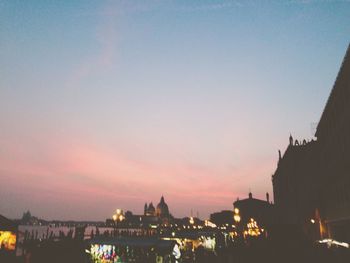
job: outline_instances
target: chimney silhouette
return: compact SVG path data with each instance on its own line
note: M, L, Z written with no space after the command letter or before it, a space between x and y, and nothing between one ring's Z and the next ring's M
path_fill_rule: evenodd
M269 204L269 193L267 191L266 195L266 199Z

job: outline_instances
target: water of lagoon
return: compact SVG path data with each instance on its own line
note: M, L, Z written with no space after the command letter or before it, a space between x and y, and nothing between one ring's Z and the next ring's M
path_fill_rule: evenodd
M32 238L40 240L47 239L49 235L54 238L58 238L61 232L66 236L71 230L73 233L73 237L75 234L75 227L61 226L52 226L48 225L42 226L35 225L37 226L27 225L20 225L18 228L17 250L16 253L17 257L23 255L23 243L26 231L29 235L29 238ZM89 239L91 236L91 234L96 234L97 230L96 226L87 226L84 235L84 239ZM109 227L98 227L98 230L101 234L106 232L112 233L113 228Z

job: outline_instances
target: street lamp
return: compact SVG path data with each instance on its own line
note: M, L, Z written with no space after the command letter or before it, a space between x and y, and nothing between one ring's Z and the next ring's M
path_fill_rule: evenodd
M116 209L116 213L112 216L116 230L118 227L118 221L120 222L124 220L123 210L119 209Z
M235 222L236 228L236 232L239 237L240 233L239 235L240 232L240 224L239 224L241 220L240 212L239 208L235 207L233 212L234 212L233 218Z

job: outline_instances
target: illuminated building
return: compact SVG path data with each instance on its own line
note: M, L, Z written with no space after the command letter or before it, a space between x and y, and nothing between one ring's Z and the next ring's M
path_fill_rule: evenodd
M274 191L274 199L280 215L280 219L283 223L297 226L312 238L322 238L329 237L345 241L350 241L350 118L350 44L317 127L315 136L318 140L307 142L294 141L291 135L289 144L283 156L279 155L278 166L272 178Z
M237 225L237 226L241 231L247 228L247 225L251 223L251 219L254 219L254 223L265 229L270 227L271 225L275 223L274 220L275 211L274 210L274 205L270 202L268 193L266 193L266 200L262 200L254 198L251 191L246 199L238 200L233 203L234 208L231 212L231 216Z

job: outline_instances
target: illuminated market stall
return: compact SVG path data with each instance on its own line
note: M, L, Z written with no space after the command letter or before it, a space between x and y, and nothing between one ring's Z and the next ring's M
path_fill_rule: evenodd
M96 237L98 238L91 239L89 243L90 247L85 251L91 255L91 257L94 262L105 262L109 263L120 262L144 262L149 259L153 262L170 262L170 258L180 258L178 244L174 241L157 239L158 238L144 237Z

